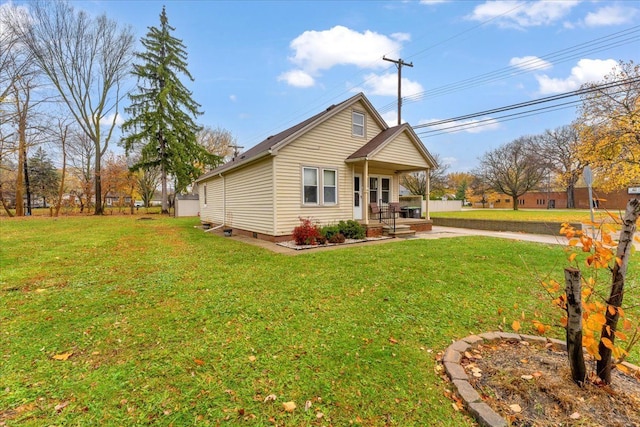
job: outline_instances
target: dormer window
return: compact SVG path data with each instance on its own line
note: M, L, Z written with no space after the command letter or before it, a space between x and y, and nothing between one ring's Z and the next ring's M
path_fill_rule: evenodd
M359 112L353 111L352 114L352 132L353 136L364 137L365 135L365 118L364 114Z

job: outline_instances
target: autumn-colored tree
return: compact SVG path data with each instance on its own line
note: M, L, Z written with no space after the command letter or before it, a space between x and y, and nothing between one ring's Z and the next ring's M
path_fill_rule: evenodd
M488 205L490 206L499 199L499 195L493 190L489 184L485 182L479 177L473 176L473 178L466 190L465 198L474 205L480 203L484 209Z
M590 83L582 87L588 91L583 95L578 126L580 137L580 157L594 168L595 186L602 190L608 191L623 188L629 185L636 185L640 180L640 65L621 61L616 68L607 75L602 82Z
M469 186L474 179L474 175L470 173L466 172L453 172L446 175L446 179L447 193L455 195L456 200L463 200L465 197L466 191Z
M106 197L117 198L117 206L121 209L125 204L125 199L130 198L130 205L133 206L133 201L137 195L136 191L137 181L134 173L130 171L127 159L124 155L115 155L112 151L105 157L104 166L102 171L103 189L102 199L104 204L106 204Z
M496 149L485 153L481 159L479 168L474 174L488 184L494 191L511 196L513 210L518 210L518 198L536 187L544 175L545 169L545 162L534 149L531 137L521 137Z
M621 229L618 242L612 237L617 228L609 223L594 223L586 230L578 230L567 223L562 226L561 233L569 239L569 262L571 266L565 269L565 288L555 279L539 281L554 304L565 312L560 322L566 329L568 359L574 382L581 385L589 379L607 384L612 383L611 371L615 367L623 371L628 371L622 363L632 347L640 341L640 328L623 307L627 267L632 252L637 219L640 215L640 199L631 199L623 216L619 218L611 217L618 222ZM594 376L588 376L583 355L583 348L597 361ZM537 333L544 334L553 328L534 317L532 324ZM521 327L520 320L514 320L511 327L517 332ZM523 311L520 319L526 319Z

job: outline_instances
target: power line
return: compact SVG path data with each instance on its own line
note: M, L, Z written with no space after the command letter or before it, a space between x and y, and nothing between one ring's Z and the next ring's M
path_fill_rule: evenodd
M415 102L440 96L467 89L491 82L521 75L540 68L548 62L561 63L583 56L614 48L640 40L640 25L633 27L585 42L538 57L526 61L516 66L505 67L473 77L465 79L405 97L404 102ZM377 109L381 113L393 110L394 103L390 103Z
M511 120L522 117L526 117L543 112L555 111L581 102L580 99L540 108L527 110L522 112L465 123L457 123L463 120L468 120L492 114L504 112L551 102L582 95L597 91L610 89L624 85L638 83L640 82L640 77L631 78L580 89L551 96L492 109L428 123L420 125L413 126L413 130L450 124L452 125L448 127L418 132L418 135L429 136L434 136L446 133L451 133L451 130L460 131L486 125L508 120L499 120L505 118ZM621 93L622 91L612 93L614 94Z

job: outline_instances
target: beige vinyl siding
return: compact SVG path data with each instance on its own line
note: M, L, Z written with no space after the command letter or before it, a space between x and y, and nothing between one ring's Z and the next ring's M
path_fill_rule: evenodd
M398 135L392 143L386 146L376 154L373 158L375 160L412 166L419 168L428 168L429 166L421 153L411 141L404 131L402 134Z
M277 222L276 236L291 234L295 226L299 225L299 217L310 217L323 225L353 218L353 180L352 166L345 163L345 159L382 130L366 111L362 104L358 103L351 108L345 109L281 149L277 154ZM319 169L319 177L322 169L333 169L337 171L337 205L304 205L302 199L302 167L314 167ZM352 135L352 114L353 110L365 113L366 139ZM322 194L321 184L318 192Z
M223 200L222 196L223 192L223 180L219 177L213 177L213 178L199 184L199 193L200 215L202 221L218 224L221 224L223 220L222 212L223 208ZM204 205L205 197L204 191L206 191L207 206Z
M225 224L228 226L251 231L273 235L273 187L271 157L259 162L232 172L224 176L225 182L226 201Z

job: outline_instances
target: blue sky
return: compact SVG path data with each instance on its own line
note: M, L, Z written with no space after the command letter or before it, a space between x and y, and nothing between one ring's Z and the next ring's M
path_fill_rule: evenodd
M397 70L394 64L382 60L383 55L413 63L413 68L403 67L403 96L410 98L403 104L402 119L413 125L488 110L576 89L587 80L600 80L618 60L640 61L640 1L335 1L115 1L73 1L74 6L95 14L106 12L107 17L132 26L139 39L146 34L148 26L159 26L159 15L164 4L171 24L188 49L190 72L196 80L188 85L204 111L198 123L231 131L246 148L362 90L392 126L396 123ZM427 134L428 127L417 131L427 148L450 165L449 171L467 171L475 168L482 153L523 135L536 134L571 122L577 114L575 106L556 111L503 122L490 115L482 118L484 126L471 126L462 131Z

